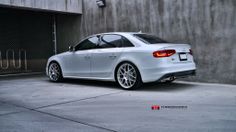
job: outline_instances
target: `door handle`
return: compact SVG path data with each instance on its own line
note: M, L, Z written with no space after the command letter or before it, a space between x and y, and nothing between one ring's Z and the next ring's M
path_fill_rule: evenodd
M114 55L110 55L112 56L109 56L109 58L116 58L118 56Z
M84 58L86 59L90 59L90 56L85 56Z

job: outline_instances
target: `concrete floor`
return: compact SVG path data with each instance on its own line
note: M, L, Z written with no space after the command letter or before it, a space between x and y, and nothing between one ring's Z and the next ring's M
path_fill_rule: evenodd
M0 78L0 132L42 132L46 131L55 132L66 131L64 132L93 131L151 131L155 132L160 131L170 131L185 132L193 131L197 132L202 131L210 131L217 132L219 131L236 132L236 85L226 85L212 84L177 82L170 84L145 84L142 89L131 91L121 90L116 84L109 82L104 82L77 80L67 80L62 83L55 83L49 82L47 78L43 76L26 76L28 77ZM168 106L187 106L187 108L160 108L160 110L152 110L151 105Z

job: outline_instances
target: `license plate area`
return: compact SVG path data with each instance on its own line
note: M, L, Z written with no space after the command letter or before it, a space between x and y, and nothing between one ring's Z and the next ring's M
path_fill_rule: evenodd
M185 53L179 53L179 57L180 61L186 61L187 59L187 54Z

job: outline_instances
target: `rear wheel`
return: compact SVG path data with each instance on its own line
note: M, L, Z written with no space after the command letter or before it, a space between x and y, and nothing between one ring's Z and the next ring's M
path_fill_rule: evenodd
M48 73L50 81L57 82L61 81L63 79L61 69L58 63L54 62L53 62L51 63L50 63L48 71Z
M116 79L119 85L124 89L132 89L139 88L142 84L142 82L140 74L138 70L133 64L126 62L124 63L122 63L118 68L116 74Z

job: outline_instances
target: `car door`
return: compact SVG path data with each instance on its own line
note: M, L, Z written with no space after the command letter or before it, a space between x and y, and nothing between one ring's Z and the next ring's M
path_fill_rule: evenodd
M94 36L87 39L86 39L80 43L76 46L75 45L74 51L69 52L69 53L65 59L63 60L67 60L65 62L66 67L64 71L65 71L66 75L65 76L73 77L77 77L82 78L90 77L91 67L91 54L92 50L93 50L97 47L98 37L96 36Z
M99 48L93 51L91 54L92 59L91 60L91 75L92 77L101 78L108 78L112 76L112 71L114 70L115 66L116 63L122 53L122 36L113 34L105 34L107 35L102 35L100 38Z

